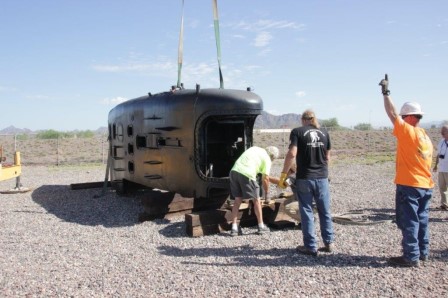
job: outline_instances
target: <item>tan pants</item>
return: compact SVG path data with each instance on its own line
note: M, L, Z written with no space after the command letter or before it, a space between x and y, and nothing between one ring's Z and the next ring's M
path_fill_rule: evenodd
M439 172L438 175L438 184L441 197L441 206L445 206L448 207L448 199L447 201L448 192L447 188L448 184L448 172Z

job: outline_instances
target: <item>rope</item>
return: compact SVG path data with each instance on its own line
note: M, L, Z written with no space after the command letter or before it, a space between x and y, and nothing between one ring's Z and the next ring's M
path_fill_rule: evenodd
M345 225L373 225L392 222L394 218L394 215L382 214L383 213L373 214L365 214L361 212L353 212L349 213L338 214L332 215L333 222Z

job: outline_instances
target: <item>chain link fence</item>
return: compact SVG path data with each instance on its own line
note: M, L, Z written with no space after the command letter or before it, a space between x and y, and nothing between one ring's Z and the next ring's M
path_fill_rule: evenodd
M6 162L13 163L14 151L19 151L21 156L21 163L24 165L69 165L92 164L107 163L108 148L107 135L96 135L90 138L80 138L74 137L70 138L42 139L33 134L7 135L4 134L0 136L0 145L3 149L3 156L6 157Z
M7 162L13 163L14 151L19 151L21 155L21 160L23 165L71 165L107 163L108 149L107 135L96 135L90 138L74 138L41 139L32 134L20 135L0 135L0 144L3 148L3 156L7 158ZM356 130L334 130L329 132L331 137L332 146L332 150L335 154L351 156L352 155L362 155L366 153L378 154L389 153L394 153L396 149L396 141L390 129L388 130L368 130L364 131ZM254 129L254 145L264 147L273 145L278 147L281 151L280 156L282 159L288 149L290 129L284 129L276 131ZM434 144L437 144L440 138L440 128L426 129Z

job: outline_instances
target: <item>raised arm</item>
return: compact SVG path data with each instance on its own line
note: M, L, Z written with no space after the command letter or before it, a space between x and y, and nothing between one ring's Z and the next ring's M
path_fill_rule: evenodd
M384 100L384 105L386 113L393 124L394 124L396 119L398 116L397 112L390 96L390 91L388 88L389 83L387 74L385 74L385 78L381 80L379 84L381 87Z

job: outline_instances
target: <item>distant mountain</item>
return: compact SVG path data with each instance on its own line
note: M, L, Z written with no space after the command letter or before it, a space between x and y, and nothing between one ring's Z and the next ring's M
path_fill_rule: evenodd
M46 130L40 130L34 131L27 128L21 129L22 128L17 128L13 126L10 126L0 130L0 134L12 134L10 135L19 134L31 134L40 132ZM91 130L96 134L107 134L108 132L108 128L106 127L99 127L99 128L95 130ZM81 131L79 130L73 130L74 133Z
M13 126L10 126L5 128L1 130L0 129L0 134L29 134L33 132L32 130L26 128L24 129L17 128Z
M262 114L256 118L254 128L259 129L266 129L289 128L293 128L297 127L301 125L301 115L299 114L290 113L277 116L268 113L262 110Z
M94 131L96 134L107 134L108 132L108 128L106 127L101 127Z

